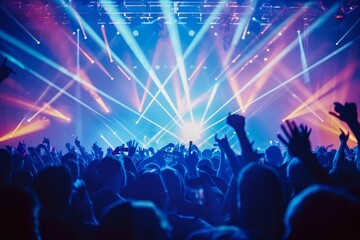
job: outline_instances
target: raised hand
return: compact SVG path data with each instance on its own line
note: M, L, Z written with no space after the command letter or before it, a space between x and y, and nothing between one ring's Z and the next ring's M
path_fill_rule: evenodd
M189 178L192 179L197 178L198 176L196 167L199 160L199 159L198 155L196 151L192 151L194 152L190 152L185 158L185 161L188 172Z
M347 134L346 135L340 127L341 134L339 135L339 139L342 143L346 143L348 141L350 133L349 130Z
M50 151L50 142L49 138L44 137L43 140L43 142L41 143L45 144L45 145Z
M230 144L229 143L226 135L225 134L224 138L219 139L216 133L215 136L215 140L218 144L219 147L221 151L225 151L223 150L230 148Z
M128 150L129 150L128 155L130 157L131 157L135 154L138 144L135 140L131 141L131 140L127 142Z
M81 144L79 140L78 141L78 137L76 137L75 140L75 145L79 147L80 145L81 147Z
M24 142L19 142L18 145L17 150L19 154L24 155L26 154L26 150L27 148L25 142L23 141Z
M245 117L237 114L232 114L230 112L227 118L227 124L234 128L236 131L239 130L244 130L245 126Z
M357 122L357 117L358 117L356 104L354 103L347 103L347 101L344 105L338 102L335 102L334 105L334 111L335 112L331 111L328 113L330 114L347 123L347 124L351 124Z
M281 125L282 130L285 136L285 137L279 134L278 135L279 140L287 147L289 152L292 156L297 157L302 160L305 160L310 154L311 156L311 144L309 138L311 131L312 130L307 127L308 126L301 124L299 128L294 121L290 121L288 120L285 122L288 129L286 129L285 125Z
M113 154L113 149L110 147L108 147L107 150L107 152L106 156L112 156Z

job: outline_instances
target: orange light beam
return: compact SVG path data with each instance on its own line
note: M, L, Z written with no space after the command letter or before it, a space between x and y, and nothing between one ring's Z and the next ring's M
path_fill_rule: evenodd
M233 100L235 98L241 93L249 87L255 82L256 82L263 73L266 72L276 64L288 54L297 44L297 39L292 42L282 51L267 65L252 78L236 93L209 117L207 119L204 123L206 123ZM310 67L297 74L299 76L303 75L305 72L310 70L316 67L353 44L358 39L352 41L330 54L325 57ZM329 11L319 19L311 26L309 28L309 32L312 32L322 24L330 17L331 17L334 11ZM277 89L282 87L282 85L278 85L280 86L273 89L261 97L264 97ZM284 85L293 80L292 78L283 83Z
M309 105L314 102L318 104L320 104L316 101L318 98L318 96L320 96L324 94L329 90L337 85L338 83L339 76L343 79L344 79L348 78L352 71L349 70L353 67L349 65L339 73L336 75L326 83L319 89L316 92L316 94L312 94L308 92L308 95L306 100L298 107L289 114L285 119L289 118L293 118L298 115L296 114L300 111L306 106ZM321 105L317 107L320 109L324 109L324 105ZM301 89L302 92L306 92L304 88Z
M88 91L91 96L100 106L106 113L108 113L110 112L108 108L100 96L97 91L90 87L84 86L86 85L80 85L87 91ZM83 81L87 83L87 85L92 86L94 85L88 76L85 70L80 70L79 75Z
M79 49L86 58L92 63L96 62L95 61L79 46ZM72 36L67 35L69 36L67 36L70 41L70 42L74 44L74 46L77 46L77 43L70 37Z
M32 110L34 109L39 111L41 108L35 105L22 100L18 98L16 98L9 96L0 96L0 98L5 99L3 100L9 102L7 103L13 104L18 107L23 107L21 108ZM56 110L52 108L48 108L50 109L44 109L43 112L44 113L48 115L67 120L68 118L63 114ZM21 125L22 120L19 125Z
M117 67L124 76L130 81L131 79L123 69L117 64L116 65Z
M2 142L8 140L8 139L26 135L43 129L49 126L50 122L50 120L48 119L39 119L35 121L34 121L23 126L18 129L15 134L12 134L11 132L7 133L0 137L0 142Z
M75 81L73 80L69 82L68 82L55 96L42 107L31 117L27 120L29 122L33 120L36 116L42 112L47 108L49 108L51 104L59 98L69 87L73 85ZM65 117L65 119L69 119L67 118Z
M84 39L87 39L87 37L86 33L82 24L81 18L77 11L71 6L70 7L71 11L72 11L75 16L75 17L77 20L82 31Z
M108 54L110 62L113 62L112 56L110 51L110 47L109 46L108 41L105 30L105 26L103 25L101 25L101 30L104 40Z
M309 71L314 68L315 68L331 58L336 55L343 51L360 39L360 37L358 37L358 38L348 43L340 48L329 54L317 62L311 65L311 66L285 81L262 95L255 99L251 102L246 105L248 105L252 104L258 101L272 93L286 85L305 73L305 72ZM210 128L226 119L227 116L220 119L214 123L208 126L207 128L203 129L204 131ZM235 111L234 110L233 114L237 113L242 109L239 109ZM219 110L216 111L211 117L216 114ZM209 117L205 122L205 123L211 119ZM235 98L236 97L232 97L231 100ZM240 92L236 93L239 94L239 93ZM219 108L222 109L222 108L223 107Z
M200 70L206 59L207 58L203 58L200 62L196 67L189 77L188 80L191 81L195 76L195 74L197 74L199 70Z

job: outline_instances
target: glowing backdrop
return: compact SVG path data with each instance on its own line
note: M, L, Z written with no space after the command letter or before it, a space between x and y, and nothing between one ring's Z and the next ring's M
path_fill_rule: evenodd
M0 85L0 109L1 113L0 146L13 145L23 140L30 144L40 142L44 136L49 137L54 145L64 149L64 142L73 142L76 135L87 148L95 141L104 147L121 145L124 141L135 139L145 146L161 146L171 141L186 143L190 140L203 147L212 147L214 133L227 134L229 139L233 133L226 126L225 118L229 112L243 114L247 117L246 129L257 147L263 148L276 139L280 124L285 119L293 119L307 124L313 128L312 137L313 146L319 145L338 144L339 127L345 127L328 114L333 102L355 101L360 106L359 88L360 70L360 31L359 14L354 12L341 19L335 19L336 8L330 9L308 21L304 20L305 6L298 9L296 14L285 14L265 22L253 15L253 11L244 11L247 15L238 15L236 25L230 21L236 15L224 14L228 7L220 2L208 15L221 16L229 15L226 19L216 22L204 18L201 23L188 21L184 24L169 21L160 15L148 23L133 21L127 24L101 24L87 20L70 6L62 10L74 22L65 24L60 18L34 19L29 20L26 12L13 11L5 8L1 9L0 34L0 56L8 58L8 64L15 72ZM113 14L118 6L104 5L110 19L115 22L124 20L126 16ZM159 1L165 3L161 11L171 11L165 1ZM236 139L231 137L231 144L236 143ZM178 16L175 12L172 17Z

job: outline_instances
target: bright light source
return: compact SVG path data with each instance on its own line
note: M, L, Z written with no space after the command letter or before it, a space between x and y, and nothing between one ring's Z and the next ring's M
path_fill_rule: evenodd
M117 35L120 35L120 33L121 32L117 31Z
M265 56L264 61L267 62L268 60L267 56L266 58Z
M203 126L201 123L193 122L188 122L190 123L185 123L184 127L183 125L182 134L181 132L182 138L186 141L195 140L200 139L203 128Z
M138 35L139 37L139 31L138 30L134 30L133 32L133 36L137 37Z
M160 69L160 65L156 64L158 65L155 65L155 69L158 70Z
M194 30L190 30L188 33L188 35L192 37L192 36L196 35L195 34Z

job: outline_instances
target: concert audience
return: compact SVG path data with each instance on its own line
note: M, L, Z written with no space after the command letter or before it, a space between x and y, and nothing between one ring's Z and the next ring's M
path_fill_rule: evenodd
M330 151L327 147L312 148L309 138L312 129L288 120L281 126L282 132L278 136L282 146L269 146L263 155L254 150L245 130L245 117L231 113L227 118L227 124L235 130L241 149L241 155L236 155L230 146L227 137L215 139L219 146L219 151L208 149L200 150L195 144L188 148L170 143L157 151L140 148L135 141L128 141L127 148L123 146L103 152L97 144L93 144L91 153L87 152L76 137L74 144L66 143L67 153L56 152L47 137L39 146L28 147L21 141L16 148L9 146L5 149L0 149L0 239L191 239L360 239L360 233L357 229L360 218L360 158L357 148L351 150L347 145L350 133L341 129L339 133L339 149ZM346 123L358 142L360 141L360 125L355 103L335 103L331 115Z

